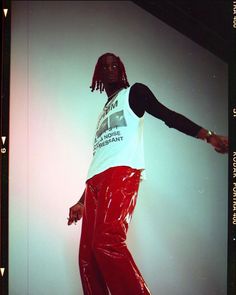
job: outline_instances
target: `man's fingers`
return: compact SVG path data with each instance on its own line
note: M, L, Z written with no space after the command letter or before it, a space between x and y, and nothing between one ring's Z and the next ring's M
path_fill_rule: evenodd
M77 221L77 217L76 214L77 216L76 212L74 212L70 209L69 213L68 224L69 225L73 224L72 223Z
M68 219L68 223L66 224L70 225L74 222L69 218L66 219Z
M71 225L72 223L77 224L75 223L79 220L76 218L67 218L68 220L68 225Z
M219 148L215 148L215 151L219 153L222 153L223 154L228 152L228 150L224 148L225 149Z
M81 208L75 210L74 208L74 211L72 206L69 211L69 218L67 218L68 220L68 225L70 225L73 223L77 224L75 223L82 218L83 210L79 209Z

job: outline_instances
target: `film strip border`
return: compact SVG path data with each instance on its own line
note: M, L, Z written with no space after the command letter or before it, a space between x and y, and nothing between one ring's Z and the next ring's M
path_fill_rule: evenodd
M236 1L232 1L231 7L232 15L231 39L230 50L229 77L229 138L230 142L229 157L229 187L228 210L228 287L227 294L231 295L236 294L236 233Z
M9 117L10 73L10 50L11 28L11 5L10 0L2 0L2 9L1 26L2 30L1 63L1 93L0 110L1 148L0 163L1 167L0 172L0 233L1 237L0 242L0 293L4 295L8 294L9 269L8 258L9 255L8 250L9 243L8 238L8 186L9 164ZM230 139L229 162L229 184L228 213L228 287L227 294L230 295L236 294L236 283L235 279L236 275L236 1L232 1L232 35L230 47L231 56L229 66L229 135Z
M0 116L1 139L1 155L0 160L1 168L0 173L1 177L0 184L0 231L1 235L0 246L0 293L3 295L8 294L8 248L8 194L9 150L9 112L10 78L10 50L11 28L11 24L10 1L2 1L2 11L1 26L2 30L1 63L1 99L0 110L1 118Z

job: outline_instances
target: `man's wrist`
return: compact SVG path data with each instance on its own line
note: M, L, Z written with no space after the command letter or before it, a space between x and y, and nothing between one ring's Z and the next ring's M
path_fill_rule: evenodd
M205 142L210 143L210 141L213 135L214 137L215 133L213 131L209 130L208 130L204 139L204 141L207 141Z
M79 205L84 206L84 204L80 201L79 201L75 204L81 204Z
M202 130L201 128L197 135L197 138L201 139L207 142L208 143L210 143L210 141L213 135L214 137L215 133L213 131L204 129L203 127Z

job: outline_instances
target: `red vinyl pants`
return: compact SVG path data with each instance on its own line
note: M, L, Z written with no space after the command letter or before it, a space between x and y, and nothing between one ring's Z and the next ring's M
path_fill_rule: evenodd
M108 295L110 290L111 295L136 295L151 294L146 285L125 243L128 225L135 207L140 178L140 170L134 169L124 166L109 168L109 169L93 177L87 181L86 186L85 203L83 215L81 238L80 242L79 261L80 271L83 289L85 295Z

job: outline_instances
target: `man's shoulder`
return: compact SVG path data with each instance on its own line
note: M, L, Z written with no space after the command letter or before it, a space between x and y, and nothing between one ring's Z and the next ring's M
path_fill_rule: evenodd
M137 93L141 92L146 91L149 89L145 84L139 82L135 82L130 88L130 90L133 90L131 91Z
M131 87L130 90L133 90L130 92L133 92L137 94L138 93L146 93L149 89L149 87L148 86L144 84L139 82L135 82Z
M135 84L134 82L132 86L131 84L131 88L143 88L146 87L144 88L148 87L144 84L140 82L135 82Z

